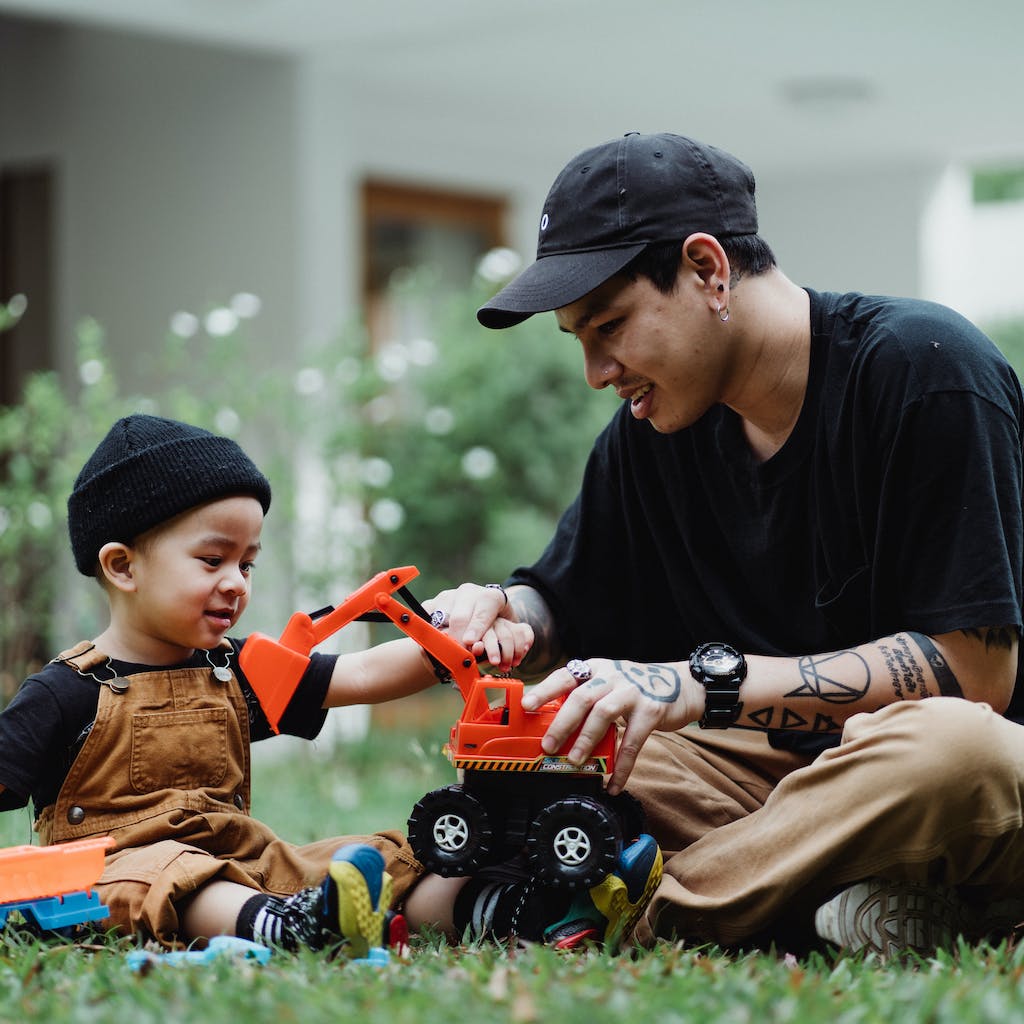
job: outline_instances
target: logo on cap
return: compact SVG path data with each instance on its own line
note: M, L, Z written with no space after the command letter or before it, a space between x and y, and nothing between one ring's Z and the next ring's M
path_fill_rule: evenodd
M545 231L548 225L549 221L549 215L545 212L542 216L540 224L540 230Z

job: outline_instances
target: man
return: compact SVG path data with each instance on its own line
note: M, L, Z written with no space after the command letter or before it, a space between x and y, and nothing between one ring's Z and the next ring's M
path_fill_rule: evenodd
M553 752L579 728L570 758L580 761L611 722L620 721L620 748L609 790L628 789L644 801L650 830L665 854L665 876L637 932L742 946L768 936L796 942L813 933L845 948L928 952L960 931L979 936L990 929L994 904L1023 891L1022 790L1024 783L1024 695L1015 692L1022 613L1022 395L1016 375L989 339L950 309L916 300L814 292L791 283L758 233L753 176L742 161L684 136L630 134L577 155L558 176L543 207L536 261L477 312L484 326L503 329L545 310L581 345L588 385L615 388L624 403L595 444L578 495L537 564L515 571L502 592L468 584L439 596L454 635L482 649L483 630L500 615L531 623L537 639L523 669L545 676L527 702L568 696L544 743Z

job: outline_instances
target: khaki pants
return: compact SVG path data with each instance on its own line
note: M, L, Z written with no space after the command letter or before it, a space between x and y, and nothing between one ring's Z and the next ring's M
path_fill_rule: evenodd
M649 828L666 855L665 877L637 933L642 942L658 936L735 945L755 936L809 933L814 909L842 886L872 876L964 887L964 895L982 904L1012 895L1024 895L1024 839L1021 832L1024 779L1024 726L1013 724L984 705L953 698L936 698L897 705L849 719L839 746L812 760L770 748L765 735L746 730L685 730L651 737L627 786L648 810Z
M99 688L96 720L53 805L43 809L35 825L43 845L107 834L117 843L95 888L110 914L101 927L145 935L170 946L178 938L180 902L214 879L234 882L273 895L287 895L322 881L335 849L350 842L367 842L379 849L394 880L393 899L397 906L423 871L402 834L388 831L370 836L338 837L300 846L282 841L270 828L250 816L250 763L248 709L236 679L221 680L207 668L180 668L137 673L115 688L104 684L93 672L107 657L86 641L61 655L61 660L97 681Z
M394 903L398 903L423 872L400 832L383 832L368 836L337 837L297 846L277 838L269 829L252 819L225 822L236 840L229 857L212 852L201 836L188 843L167 839L148 845L120 850L107 857L105 870L95 889L110 912L102 927L115 927L124 934L138 932L171 947L179 935L178 903L214 880L229 881L277 896L287 896L305 886L317 884L325 877L333 853L342 845L359 842L374 846L384 855L386 867L394 880Z

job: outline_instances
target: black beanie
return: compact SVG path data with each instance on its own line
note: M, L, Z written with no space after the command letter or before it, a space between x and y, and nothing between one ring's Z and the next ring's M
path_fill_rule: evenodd
M79 473L68 501L68 523L72 550L79 572L92 576L101 547L111 541L130 543L144 532L196 506L228 496L243 494L255 496L266 513L271 503L271 485L236 442L187 424L155 416L137 414L118 420Z

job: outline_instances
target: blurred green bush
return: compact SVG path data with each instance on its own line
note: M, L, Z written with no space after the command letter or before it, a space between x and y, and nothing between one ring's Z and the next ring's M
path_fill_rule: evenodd
M153 390L141 395L123 394L97 322L83 321L77 331L77 381L64 381L51 371L30 377L19 404L0 409L0 707L28 672L66 645L101 630L105 611L99 588L74 572L66 539L66 499L79 468L116 418L137 410L177 418L238 439L270 478L275 494L245 629L278 633L292 610L336 603L371 574L395 565L416 564L422 571L412 590L421 599L465 579L494 580L538 554L575 491L591 441L610 415L615 395L593 393L584 385L578 347L543 316L500 334L479 328L472 313L486 295L483 283L469 292L428 302L430 326L420 337L372 346L362 328L350 327L316 353L296 353L293 373L259 371L249 350L245 324L223 334L173 330L138 357ZM429 293L430 281L412 280L405 289ZM0 331L15 319L0 317Z

